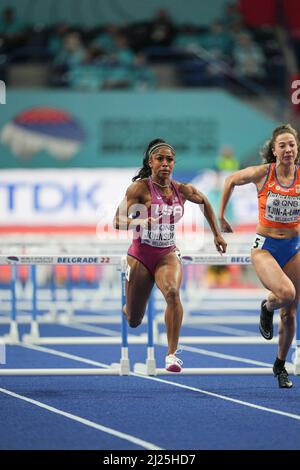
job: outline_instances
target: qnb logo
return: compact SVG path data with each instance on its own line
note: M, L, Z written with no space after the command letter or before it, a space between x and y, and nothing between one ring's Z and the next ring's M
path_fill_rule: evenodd
M0 104L6 104L6 86L4 82L5 81L0 80Z
M295 105L299 105L300 103L300 80L294 80L291 85L291 88L296 91L294 91L291 96L292 103Z

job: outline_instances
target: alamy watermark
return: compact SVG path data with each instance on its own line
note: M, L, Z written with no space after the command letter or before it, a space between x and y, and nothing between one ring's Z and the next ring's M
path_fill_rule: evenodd
M296 105L300 104L300 80L294 80L291 85L291 88L296 91L294 91L291 96L292 103L295 105Z
M6 104L6 86L4 81L0 80L0 104Z
M183 207L179 204L172 206L165 204L151 204L150 208L142 204L134 204L129 207L129 201L125 198L119 206L117 218L114 223L113 219L115 208L109 204L101 206L101 210L98 210L97 238L102 241L108 241L112 242L121 241L130 241L140 238L142 243L162 248L170 246L174 244L178 241L184 242L185 250L194 249L200 249L204 243L204 206L201 204L191 204L184 209L188 216L186 220L183 214Z

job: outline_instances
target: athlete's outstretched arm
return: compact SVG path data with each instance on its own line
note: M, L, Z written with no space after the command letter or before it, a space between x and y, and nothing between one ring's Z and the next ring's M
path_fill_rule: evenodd
M268 165L260 165L246 168L242 170L238 171L227 177L225 181L220 204L219 213L219 220L222 231L227 232L233 232L232 228L228 222L225 218L225 214L228 203L235 186L239 186L244 185L251 183L257 183L263 179L266 175L268 170Z
M217 250L221 253L225 253L227 245L220 232L214 212L212 207L207 197L193 186L194 185L188 184L180 184L179 189L184 199L197 204L203 205L204 209L204 215L209 225L214 236L214 240Z

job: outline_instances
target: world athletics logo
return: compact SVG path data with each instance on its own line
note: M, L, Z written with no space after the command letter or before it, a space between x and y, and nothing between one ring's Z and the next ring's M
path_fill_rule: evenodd
M3 144L8 146L13 154L22 159L27 159L31 158L36 154L42 151L48 151L50 155L59 160L67 160L73 157L77 153L85 139L85 134L83 129L79 122L69 113L60 109L49 107L36 107L21 112L5 125L1 132L0 139Z

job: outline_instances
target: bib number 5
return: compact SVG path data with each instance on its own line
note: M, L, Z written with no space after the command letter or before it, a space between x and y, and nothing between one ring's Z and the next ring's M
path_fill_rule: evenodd
M264 245L265 237L261 236L256 236L256 237L253 243L252 248L255 249L262 249L263 243Z

